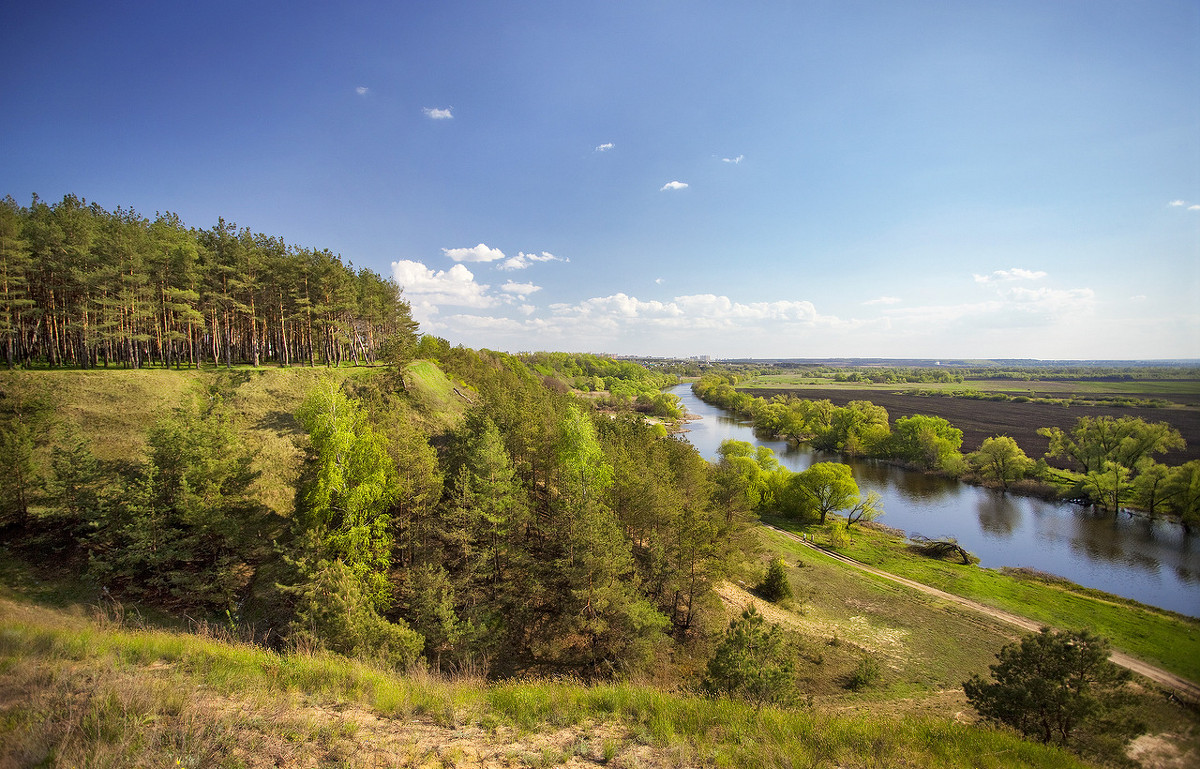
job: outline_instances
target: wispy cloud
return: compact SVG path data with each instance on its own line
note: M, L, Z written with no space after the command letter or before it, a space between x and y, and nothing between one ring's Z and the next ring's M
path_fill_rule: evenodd
M989 275L974 274L974 282L981 283L1006 282L1020 280L1036 280L1046 277L1047 273L1043 271L1035 271L1019 268L1013 268L1009 270L997 270Z
M1194 205L1188 206L1188 210L1191 211L1200 211L1200 204L1198 204Z
M369 91L368 87L359 85L355 89L356 93L360 96L365 96Z
M574 304L551 304L550 309L557 317L581 319L605 325L637 321L651 325L675 328L729 328L763 322L810 325L831 320L820 316L812 303L807 301L737 302L724 295L702 294L679 296L668 302L653 300L642 300L623 292L603 297L596 297Z
M452 107L442 108L431 108L427 107L423 109L423 113L428 117L435 120L444 120L453 118L452 111Z
M1181 207L1186 205L1186 201L1179 199L1169 201L1168 206L1173 207Z
M875 299L865 301L861 304L868 306L879 305L890 305L898 303L902 300L897 297L883 296Z
M497 269L508 271L521 270L528 268L536 263L557 261L562 262L570 262L569 258L557 256L548 252L544 251L539 254L528 254L521 251L515 256L508 259L501 264L497 266Z
M528 296L542 289L542 287L529 283L517 283L510 280L501 286L499 290L516 298L523 300Z
M722 158L722 162L733 164L740 164L744 158L744 155L739 154L736 158Z
M672 181L663 185L660 189L660 191L673 190L679 190L687 188L689 184L678 181Z
M606 152L614 148L614 143L608 142L603 144L596 146L594 150L596 152Z
M482 242L472 248L442 248L444 255L457 262L490 262L503 259L506 255L498 249L486 247Z
M665 279L661 277L655 279L655 281L654 281L656 285L662 285L665 283Z

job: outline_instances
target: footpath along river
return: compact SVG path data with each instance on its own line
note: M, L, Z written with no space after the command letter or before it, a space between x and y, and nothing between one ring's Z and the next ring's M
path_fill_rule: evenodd
M1195 617L1200 616L1200 538L1171 523L1124 515L1101 514L1080 506L1022 497L909 471L872 460L854 460L756 436L751 426L698 399L687 384L668 390L680 398L686 411L700 418L687 423L685 436L708 460L716 457L721 441L732 439L770 447L785 467L798 472L819 461L840 461L850 465L861 491L881 494L881 524L930 537L952 536L979 558L982 568L1025 567L1058 575L1082 585Z

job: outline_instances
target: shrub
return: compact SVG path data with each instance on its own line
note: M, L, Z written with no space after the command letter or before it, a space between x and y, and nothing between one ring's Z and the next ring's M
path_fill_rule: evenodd
M744 699L759 707L771 703L785 703L794 698L795 665L793 652L779 625L767 625L752 603L738 619L731 621L724 638L709 662L701 687L710 694L724 694Z
M882 672L879 664L872 656L862 656L856 667L847 678L846 687L854 691L858 691L878 683L882 678Z
M786 567L782 557L772 560L762 581L755 589L756 593L766 600L774 602L793 597L793 593L786 572Z

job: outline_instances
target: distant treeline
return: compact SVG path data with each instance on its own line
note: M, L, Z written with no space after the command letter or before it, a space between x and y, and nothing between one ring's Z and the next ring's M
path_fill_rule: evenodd
M157 214L153 221L125 208L110 212L69 194L55 205L34 197L29 207L21 207L9 196L0 202L0 351L9 367L37 365L84 367L119 365L136 368L149 364L180 367L213 364L337 364L347 360L372 362L386 340L398 331L410 331L416 327L395 283L369 270L355 271L330 251L296 247L223 221L206 231L186 227L174 213Z
M1013 438L999 435L984 440L979 450L966 455L961 453L963 433L943 417L916 414L891 421L886 408L864 400L850 401L842 408L827 400L808 400L788 395L775 396L769 400L736 390L737 376L710 374L691 386L699 399L752 421L757 430L822 451L887 460L918 469L997 485L1006 490L1030 480L1064 498L1085 501L1112 512L1133 508L1152 514L1174 513L1189 530L1200 525L1200 459L1172 467L1155 461L1154 455L1184 448L1186 444L1179 431L1166 422L1149 423L1134 417L1081 417L1069 432L1057 427L1040 428L1037 433L1049 439L1049 451L1043 459L1031 460ZM1065 468L1051 468L1046 459L1060 459ZM787 509L764 509L771 513L793 514ZM770 472L776 463L769 463L759 470Z

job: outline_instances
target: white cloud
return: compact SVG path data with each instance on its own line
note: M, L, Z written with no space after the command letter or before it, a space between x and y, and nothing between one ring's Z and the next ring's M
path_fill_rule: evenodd
M1005 282L1017 280L1036 280L1046 277L1047 273L1043 271L1033 271L1020 268L1014 268L1010 270L996 270L990 275L984 275L974 274L974 280L978 283Z
M518 309L521 313L527 316L532 315L536 311L536 307L532 305L526 304L521 304Z
M465 266L458 264L445 271L435 271L416 261L403 260L392 263L393 277L404 292L404 296L413 306L414 312L420 310L420 315L428 316L436 313L439 304L481 308L495 306L496 300L487 295L488 285L477 283L473 274Z
M863 304L868 306L877 305L890 305L898 303L902 300L897 297L883 296L875 299L864 301Z
M744 155L739 154L736 158L722 158L722 161L726 163L736 164L740 164L744 158Z
M660 191L673 190L678 190L686 188L690 185L679 181L672 181L663 185L660 189Z
M1144 302L1149 298L1143 294L1138 295L1130 296L1129 301L1134 302Z
M498 249L486 247L482 242L473 247L467 248L442 249L444 255L457 262L489 262L499 260L505 257L504 253Z
M517 283L510 280L501 286L499 290L523 300L529 295L541 290L541 287L530 283Z
M355 90L359 96L364 96L368 93L369 89L365 86L357 86Z
M551 305L550 309L558 317L585 320L589 323L611 328L632 323L681 329L718 328L726 329L744 326L754 326L767 321L775 323L809 325L820 323L836 323L836 319L820 316L810 301L785 301L740 303L722 295L704 294L678 296L669 302L641 300L623 293L602 297L595 297L573 305L560 303Z
M508 259L501 264L497 266L497 269L509 271L526 269L535 263L556 261L563 262L569 262L569 258L557 256L545 251L538 254L528 254L521 251L515 256Z
M1169 202L1168 205L1172 207L1181 207L1186 205L1186 202L1183 200L1177 199Z
M594 150L596 152L605 152L614 148L614 144L612 142L609 142L596 146Z
M1200 211L1200 204L1198 204L1189 206L1187 210L1192 211Z
M1018 311L1043 315L1049 317L1061 317L1067 315L1093 311L1095 303L1095 293L1091 288L1068 289L1054 289L1047 287L1035 289L1020 287L1013 287L1000 292L1001 298L1007 301L1011 308Z
M665 279L661 277L655 279L655 281L654 281L656 285L661 285L665 283Z
M423 113L428 117L435 120L453 119L452 107L444 108L427 108L423 108Z

